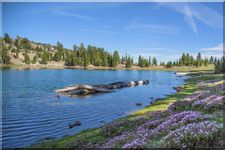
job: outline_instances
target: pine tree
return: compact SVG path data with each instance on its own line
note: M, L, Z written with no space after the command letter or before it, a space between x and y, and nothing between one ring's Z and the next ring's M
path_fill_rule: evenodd
M12 41L10 37L6 32L4 35L4 39L5 43L12 44Z
M8 50L6 47L3 43L0 44L2 45L2 50L0 51L1 52L1 56L3 56L1 57L1 61L0 62L4 64L10 64L12 62L10 61L10 57L8 53ZM2 41L1 41L2 42Z
M33 57L32 64L35 64L37 61L37 57L36 55Z
M154 56L152 62L153 65L157 65L157 60Z
M30 59L28 54L27 53L26 51L24 54L23 52L24 57L24 61L26 64L30 64Z
M117 67L117 66L119 63L120 59L118 51L114 51L113 56L113 64L112 62L113 66L113 67Z

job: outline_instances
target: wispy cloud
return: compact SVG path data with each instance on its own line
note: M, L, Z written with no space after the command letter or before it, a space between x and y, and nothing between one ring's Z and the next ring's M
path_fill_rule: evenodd
M168 34L178 34L180 30L181 29L177 26L173 25L165 25L157 24L153 24L139 23L136 22L132 23L124 27L124 29L129 30L129 31L135 29L143 29L143 30L155 33Z
M205 48L201 48L201 50L212 51L223 51L223 43L221 43L217 45L212 47Z
M95 19L91 17L83 15L82 15L75 13L68 12L64 10L53 10L52 12L56 14L62 15L65 16L72 17L86 21L94 21Z
M206 25L216 28L223 28L223 16L217 12L201 3L158 3L169 8L184 15L184 18L187 23L192 29L195 34L198 34L198 30L197 26L196 21L200 21Z
M82 29L79 31L86 32L92 32L99 33L112 34L117 34L117 32L106 30L97 30L99 29L93 30L86 29Z

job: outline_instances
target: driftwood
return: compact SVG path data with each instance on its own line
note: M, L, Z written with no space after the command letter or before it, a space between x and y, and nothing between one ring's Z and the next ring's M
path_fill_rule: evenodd
M97 94L100 94L114 92L113 90L115 89L119 89L127 87L131 87L145 84L149 84L149 81L147 80L143 80L145 81L140 80L140 81L121 82L116 82L108 84L92 85L94 86L88 85L84 85L84 84L72 86L66 87L62 89L55 90L57 93L65 95L74 97L79 96L85 96Z

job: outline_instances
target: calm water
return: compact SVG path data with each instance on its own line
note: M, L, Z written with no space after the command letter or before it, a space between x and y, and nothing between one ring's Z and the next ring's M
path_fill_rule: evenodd
M24 147L39 141L44 138L53 137L60 137L73 134L85 129L100 126L115 119L129 114L134 111L142 108L149 104L150 100L150 97L159 98L175 92L171 87L182 85L184 82L184 77L177 77L173 72L153 71L102 71L65 69L61 70L52 70L45 69L41 70L2 70L3 80L3 147ZM53 90L75 84L100 84L120 81L143 80L147 79L150 81L150 84L131 88L126 88L118 90L117 92L89 97L87 98L71 98L64 96L57 98ZM81 121L82 125L71 129L68 128L68 124L76 120ZM144 105L140 107L135 105L136 102L140 102Z

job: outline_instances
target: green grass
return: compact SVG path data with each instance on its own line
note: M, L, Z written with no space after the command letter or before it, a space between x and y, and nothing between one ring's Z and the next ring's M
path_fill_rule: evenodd
M146 112L153 111L161 111L165 110L174 102L178 100L182 100L183 97L184 99L184 97L193 93L198 90L197 86L193 80L194 79L190 79L188 80L187 80L185 85L183 86L183 90L167 97L165 98L156 100L156 102L152 104L152 105L138 111L133 113L133 115L142 115L146 113Z
M196 73L191 75L191 78L187 79L181 91L169 96L168 97L156 100L151 106L148 106L141 110L137 111L126 117L118 119L117 121L121 121L130 119L137 116L143 115L147 112L154 111L162 111L167 109L172 103L176 101L181 100L185 97L192 94L198 90L199 90L198 83L204 81L202 82L206 82L212 80L221 80L223 79L223 75L209 74ZM77 147L82 149L82 145L84 145L88 143L103 143L108 139L100 132L100 128L94 128L96 129L91 129L83 131L77 134L72 136L68 136L58 140L53 140L34 145L31 146L34 148L57 148L74 147L69 144L72 143ZM213 115L212 121L213 120L222 123L225 116L221 115L221 110L217 110ZM159 141L152 141L156 143L156 147ZM128 127L123 127L124 130Z

